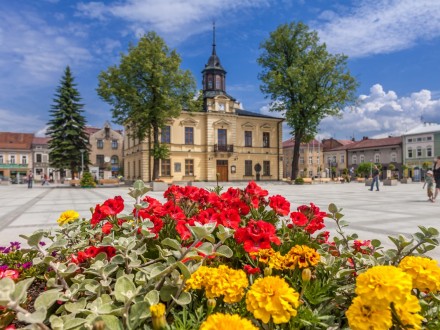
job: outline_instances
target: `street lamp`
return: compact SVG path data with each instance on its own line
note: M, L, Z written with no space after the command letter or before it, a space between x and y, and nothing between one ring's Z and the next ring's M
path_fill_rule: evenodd
M81 152L81 173L80 178L82 178L83 174L84 160L84 156L83 158L84 152L87 150L83 149L78 150Z

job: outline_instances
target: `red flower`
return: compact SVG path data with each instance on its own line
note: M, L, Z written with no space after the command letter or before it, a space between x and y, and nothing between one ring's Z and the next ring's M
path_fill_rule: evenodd
M71 261L76 264L79 264L84 262L91 258L93 258L97 255L102 252L106 254L107 255L107 259L111 259L112 257L116 255L116 250L114 247L110 246L104 246L100 247L90 246L83 251L79 251L77 256L73 255L70 258Z
M299 212L292 212L290 216L293 223L297 226L301 226L301 227L305 226L308 222L309 220L303 213Z
M110 234L111 231L113 227L113 224L110 222L106 222L102 227L102 233L106 235Z
M217 213L215 218L217 219L217 224L221 224L226 227L236 229L239 227L241 219L239 214L237 210L235 209L229 209L221 213Z
M287 201L284 197L279 195L277 195L269 197L269 206L279 215L285 216L289 214L290 210L290 202Z
M186 226L187 222L184 220L179 220L177 223L175 228L182 240L186 240L192 237L192 235L188 228Z
M252 219L249 222L246 227L237 229L234 236L235 240L239 243L243 243L243 246L246 252L256 252L262 249L269 249L271 246L271 242L277 245L281 243L279 239L276 235L276 228L271 224L261 220L256 221Z
M119 214L124 208L124 201L121 196L117 196L113 199L110 199L106 200L102 206L98 204L95 208L94 212L92 216L91 223L92 227L96 226L100 221L110 216Z
M11 324L9 325L4 329L7 330L15 330L16 329L15 325Z
M0 271L0 279L5 278L9 278L13 280L19 279L18 278L20 274L19 271L12 269L7 269L3 271Z
M248 275L257 274L261 272L260 268L256 267L255 268L249 265L244 265L243 270L244 268L244 270Z
M363 240L365 241L358 240L354 240L352 248L357 252L361 252L363 254L369 254L373 251L373 247L370 240Z

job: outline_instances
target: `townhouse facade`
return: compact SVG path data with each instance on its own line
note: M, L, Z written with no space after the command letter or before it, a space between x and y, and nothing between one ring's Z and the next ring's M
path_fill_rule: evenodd
M324 168L325 164L323 164L323 145L317 140L315 139L307 143L301 143L300 148L300 154L298 166L298 175L301 177L324 177L326 176ZM292 138L287 140L283 141L283 178L291 178L293 155L294 139Z
M0 132L0 176L11 180L15 183L21 183L26 177L33 167L32 148L33 134L25 133Z
M182 111L180 117L170 119L162 129L160 135L161 143L167 145L169 152L169 158L160 160L160 179L165 182L194 181L217 181L281 180L283 176L282 131L282 123L283 119L244 110L236 99L226 92L226 71L222 66L216 53L215 42L212 46L212 53L202 72L203 110L195 112ZM142 141L132 138L128 132L125 136L124 165L126 178L130 180L141 179L145 181L152 181L153 157L151 152L152 138L148 136Z
M90 149L87 155L84 155L84 159L89 159L89 164L84 164L84 169L88 168L94 177L104 179L111 177L116 177L123 173L123 156L124 138L122 130L113 130L109 122L105 122L102 128L87 126L85 129L89 136L89 145Z
M343 175L344 170L348 169L348 153L347 148L357 141L351 140L342 140L330 138L331 139L325 139L322 141L323 147L323 157L325 169L327 176L335 177L339 177Z

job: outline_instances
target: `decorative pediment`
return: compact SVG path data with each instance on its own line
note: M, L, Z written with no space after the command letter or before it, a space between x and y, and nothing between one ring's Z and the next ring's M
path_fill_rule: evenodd
M247 122L241 125L242 129L255 129L256 125L254 123L250 122Z
M190 118L185 118L180 121L180 125L183 126L197 126L198 123L199 122L194 119Z
M272 128L272 126L267 123L265 123L261 125L260 128L260 129L265 130L271 130Z
M175 119L171 118L167 119L166 118L165 123L168 125L173 125L175 121Z
M221 119L213 123L213 126L230 126L232 123L224 119Z

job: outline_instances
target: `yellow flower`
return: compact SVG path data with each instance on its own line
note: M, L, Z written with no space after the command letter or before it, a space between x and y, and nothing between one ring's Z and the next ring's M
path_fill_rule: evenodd
M357 277L355 293L359 296L361 296L364 303L369 306L373 306L376 308L388 308L391 302L398 303L405 303L406 299L412 288L412 282L411 277L398 268L393 266L376 266L371 268Z
M261 249L257 252L251 252L250 255L254 257L257 257L259 262L266 264L268 263L270 259L276 252L272 249Z
M155 330L162 330L167 328L167 324L165 312L166 311L165 306L164 304L160 303L155 305L150 306L150 310L153 328Z
M245 294L244 289L248 287L249 283L245 272L241 270L235 270L223 265L222 265L217 268L212 268L201 266L197 271L192 274L190 279L186 282L186 290L193 289L205 289L206 298L214 298L224 296L224 302L229 303L234 303L240 301Z
M255 318L262 320L264 323L268 323L272 317L274 324L288 323L291 317L296 316L299 303L299 294L292 288L288 284L284 279L274 276L269 276L267 277L257 279L251 287L246 296L246 304L247 310L253 314Z
M389 308L376 308L372 306L368 305L364 303L362 297L356 297L353 301L351 305L346 312L347 319L349 323L350 329L355 330L387 330L391 328L392 324L392 317L391 312Z
M408 295L408 299L406 301L403 305L399 304L395 304L395 309L399 317L403 324L407 326L412 325L411 329L421 329L421 324L423 317L418 313L421 311L421 307L417 298L413 295Z
M210 315L207 320L202 323L200 330L222 330L226 329L231 330L258 330L258 328L252 324L249 320L242 318L236 314L232 315L217 313L216 314Z
M284 257L284 267L287 269L293 269L297 267L301 269L302 268L307 268L311 266L315 266L320 260L320 255L316 250L305 245L295 245Z
M78 219L79 219L79 213L73 210L68 210L62 213L57 221L60 226L73 222Z
M410 275L412 279L412 287L422 291L437 292L440 288L439 282L440 276L440 268L437 263L437 261L425 257L411 256L406 257L400 262L399 267L401 269L406 273Z

